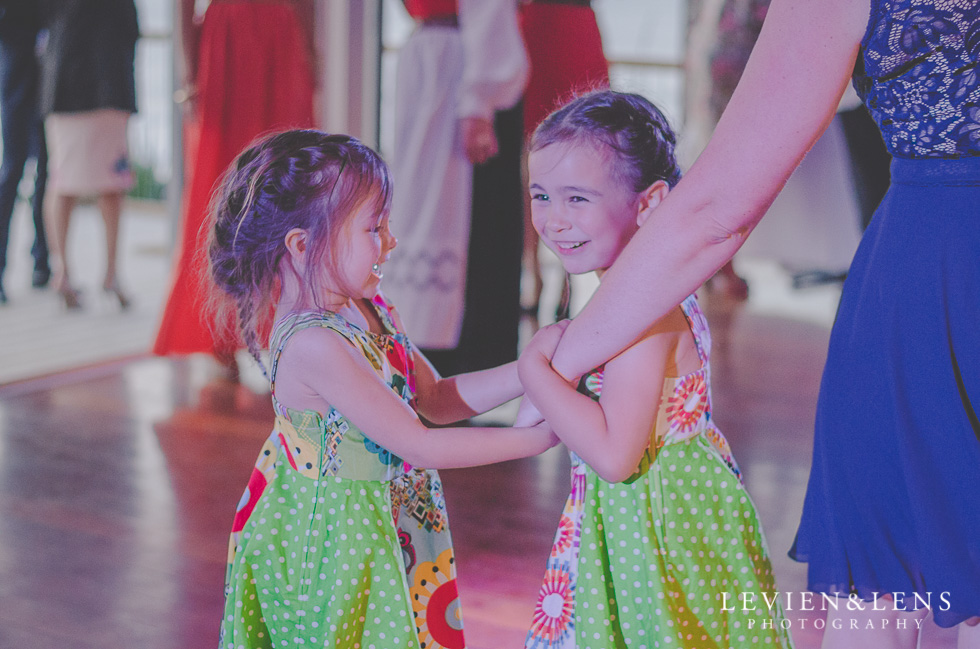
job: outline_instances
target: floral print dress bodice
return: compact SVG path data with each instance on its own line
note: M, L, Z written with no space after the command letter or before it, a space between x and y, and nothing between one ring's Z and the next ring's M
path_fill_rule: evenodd
M525 649L586 649L633 647L674 647L678 649L703 649L727 647L793 647L780 605L749 610L724 607L725 593L743 593L757 601L776 589L764 535L727 441L713 424L709 383L710 337L707 322L693 295L681 305L698 350L702 367L684 376L664 378L656 421L648 446L634 473L622 483L608 483L573 453L569 495L559 522L525 643ZM594 399L600 398L604 371L600 367L580 380L579 390Z
M893 156L904 158L938 157L951 158L980 155L980 13L980 3L975 0L872 0L870 19L854 74L854 85L881 130L887 148Z
M659 449L666 445L687 441L702 434L718 451L736 475L741 475L727 441L712 421L709 358L711 342L707 322L695 296L691 295L680 305L694 337L701 366L698 370L679 377L665 377L655 427L651 435L650 443L635 475L644 473ZM603 384L604 366L600 366L580 379L578 390L596 400L600 398ZM582 464L582 460L572 452L572 461L574 465Z
M276 428L282 438L283 452L291 465L307 477L337 477L353 479L390 481L402 476L408 468L400 458L371 440L341 413L332 407L324 414L311 411L298 411L285 407L275 396L275 380L280 354L290 336L296 331L310 327L328 328L342 335L360 351L395 393L408 404L414 397L414 369L411 363L410 343L403 333L396 331L384 307L379 301L376 305L386 330L380 335L365 331L332 312L307 312L294 314L284 319L274 330L271 348L273 352L271 372L273 403L276 414Z
M412 344L397 327L390 308L380 294L372 301L384 330L378 334L364 329L327 310L290 314L275 325L270 346L272 391L276 418L274 429L262 449L237 510L229 543L225 614L221 634L223 648L312 645L333 647L378 646L412 649L466 649L456 583L455 561L441 482L437 471L410 466L389 450L376 443L333 406L323 411L289 409L276 398L275 385L279 357L293 333L311 327L326 328L346 338L401 400L411 404L415 396Z

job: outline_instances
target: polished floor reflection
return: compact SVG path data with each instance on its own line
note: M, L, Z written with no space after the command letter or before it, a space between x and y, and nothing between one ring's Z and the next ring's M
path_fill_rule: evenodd
M235 508L257 452L270 427L272 412L266 395L221 384L207 359L142 359L0 387L0 648L28 649L67 646L75 648L201 649L215 647L221 608L227 534ZM714 304L708 310L714 334L713 380L716 420L728 436L745 473L767 533L780 590L797 593L803 588L805 567L786 558L798 518L808 472L814 404L829 331L824 325L750 313L733 304ZM541 457L482 468L443 472L458 555L464 617L471 649L521 647L554 529L567 491L567 456L555 448ZM799 649L816 649L821 638L813 617L789 614ZM927 647L947 647L948 635L931 629Z

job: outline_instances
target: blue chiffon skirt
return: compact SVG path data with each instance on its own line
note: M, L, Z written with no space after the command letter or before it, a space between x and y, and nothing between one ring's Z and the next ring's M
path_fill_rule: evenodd
M980 613L980 299L980 159L895 160L892 165L892 185L863 237L847 278L833 329L817 407L813 462L800 525L790 557L808 563L808 587L815 592L851 594L870 600L877 593L915 593L930 600L936 623L947 628Z

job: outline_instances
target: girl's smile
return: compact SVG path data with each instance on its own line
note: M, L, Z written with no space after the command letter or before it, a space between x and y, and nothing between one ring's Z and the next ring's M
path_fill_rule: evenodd
M383 276L382 267L397 243L396 239L391 235L388 225L389 216L387 210L379 214L374 201L365 201L351 217L345 263L341 266L346 277L344 282L355 293L352 297L373 297Z

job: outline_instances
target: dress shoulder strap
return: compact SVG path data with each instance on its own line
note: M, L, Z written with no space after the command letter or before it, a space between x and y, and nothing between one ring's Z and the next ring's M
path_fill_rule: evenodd
M681 303L681 307L694 337L699 356L703 366L707 366L709 360L711 344L711 338L706 317L701 309L696 297L693 293Z
M357 332L349 322L332 311L308 311L291 314L276 323L273 330L270 343L270 380L273 397L275 393L275 383L278 363L285 346L289 339L298 331L312 327L319 327L331 329L344 337L354 346L358 346Z
M395 334L403 333L398 326L396 319L394 307L383 294L379 291L371 301L383 325L389 334Z

